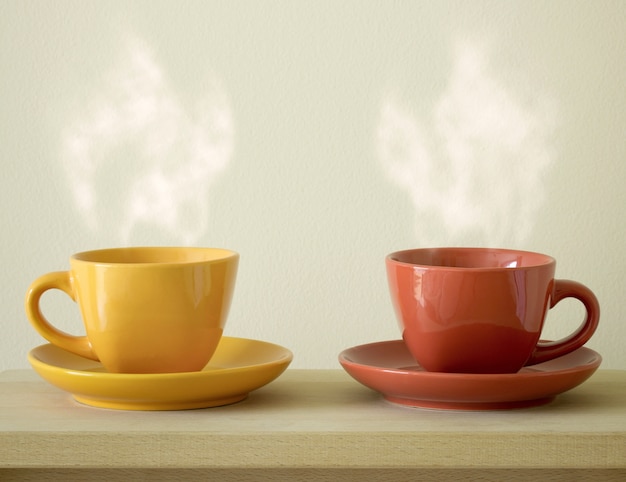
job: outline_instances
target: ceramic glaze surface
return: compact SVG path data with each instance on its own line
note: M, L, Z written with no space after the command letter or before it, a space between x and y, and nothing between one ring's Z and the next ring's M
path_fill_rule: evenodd
M38 346L29 352L28 359L35 371L44 379L53 385L72 394L75 399L81 403L102 408L132 410L177 410L203 408L227 405L245 399L249 393L269 383L282 374L292 361L293 356L290 350L278 345L262 341L242 338L223 337L209 363L201 370L192 372L157 374L126 374L110 373L98 362L68 352L52 344Z
M538 363L563 355L581 347L594 334L599 318L599 305L593 293L582 284L571 281L554 279L556 261L549 256L522 251L475 248L436 248L403 251L390 254L385 260L391 297L404 340L411 353L425 370L438 372L495 373L514 373L526 364ZM565 339L548 343L538 343L548 310L564 297L574 297L582 301L587 311L586 320L577 331Z
M222 336L234 290L239 255L231 251L213 248L121 248L80 253L71 257L69 271L46 274L34 281L27 294L26 309L30 321L40 334L53 344L78 355L100 361L110 372L127 373L156 373L193 371L202 369L212 356ZM39 302L41 295L49 289L61 289L77 302L81 312L87 336L73 336L62 332L49 323L40 311Z
M341 365L355 380L380 393L390 402L413 407L447 410L503 410L532 407L549 403L557 396L585 382L600 366L602 359L598 353L585 347L581 348L561 357L533 366L524 367L517 373L487 374L443 373L429 372L416 363L402 340L393 340L351 347L338 355Z

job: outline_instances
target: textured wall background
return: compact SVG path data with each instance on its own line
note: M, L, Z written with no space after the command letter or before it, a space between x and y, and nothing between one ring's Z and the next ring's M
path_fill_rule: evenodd
M238 283L226 334L274 341L294 350L294 367L335 368L337 352L352 345L400 337L387 294L383 257L393 250L419 246L472 245L514 247L550 253L558 259L557 277L580 280L596 291L603 308L601 327L589 345L603 354L605 368L626 368L624 308L626 173L626 15L623 1L418 2L328 1L41 1L3 0L0 4L0 142L3 245L2 251L0 369L26 367L26 351L43 342L24 318L23 298L30 281L44 272L66 269L71 252L120 245L206 245L232 248L242 253ZM49 318L72 334L82 332L76 306L61 293L50 293L44 300ZM560 337L580 323L581 307L569 301L550 314L546 337Z

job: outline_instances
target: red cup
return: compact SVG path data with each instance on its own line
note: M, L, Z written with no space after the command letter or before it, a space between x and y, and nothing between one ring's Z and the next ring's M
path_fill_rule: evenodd
M466 373L515 373L525 366L539 363L562 356L583 346L591 337L598 326L600 310L598 300L590 289L575 281L554 279L556 260L544 254L508 249L474 248L430 248L399 251L386 256L386 267L391 298L405 344L418 363L427 371ZM539 341L548 310L567 297L577 298L586 308L586 319L574 333L558 341Z

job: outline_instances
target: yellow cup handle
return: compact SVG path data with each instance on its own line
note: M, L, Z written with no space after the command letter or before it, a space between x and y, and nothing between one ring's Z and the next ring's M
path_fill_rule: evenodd
M54 345L83 357L98 361L98 359L92 349L91 344L86 336L75 336L64 332L54 327L45 317L42 313L40 307L40 300L42 295L47 291L51 289L57 289L62 291L71 297L73 301L76 301L73 293L69 271L60 271L46 274L39 277L31 284L26 295L25 306L27 316L31 324L38 332L42 336Z

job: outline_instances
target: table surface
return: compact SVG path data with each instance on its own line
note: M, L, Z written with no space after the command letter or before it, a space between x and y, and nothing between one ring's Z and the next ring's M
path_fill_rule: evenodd
M626 370L600 370L582 385L557 397L552 403L538 407L506 411L471 412L423 410L397 406L387 402L377 393L359 384L341 370L302 370L290 369L272 383L250 394L246 400L229 406L187 411L148 412L105 410L79 404L68 394L46 383L30 370L7 371L0 374L0 468L101 468L108 469L203 468L222 469L261 468L372 469L391 468L590 469L619 469L620 478L626 475L626 395Z

